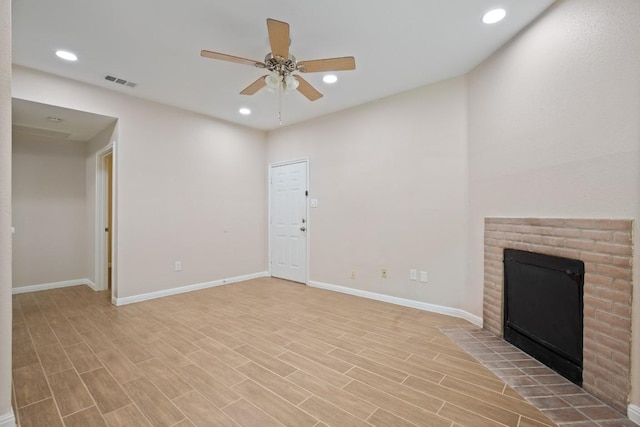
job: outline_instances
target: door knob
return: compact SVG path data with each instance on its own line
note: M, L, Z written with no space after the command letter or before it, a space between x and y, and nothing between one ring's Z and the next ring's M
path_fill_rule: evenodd
M306 231L306 227L300 227L301 232L302 231Z

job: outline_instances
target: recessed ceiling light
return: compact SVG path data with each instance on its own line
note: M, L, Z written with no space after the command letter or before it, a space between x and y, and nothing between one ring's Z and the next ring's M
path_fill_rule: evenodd
M251 114L251 110L248 108L244 107L239 109L239 113L243 115L249 115Z
M75 61L78 59L76 55L74 53L62 50L58 50L57 52L56 50L56 55L61 58L70 61Z
M506 16L506 12L504 9L498 8L499 9L494 9L485 13L482 19L483 22L487 24L491 24L496 23L500 21Z
M323 77L323 81L328 84L332 84L336 82L338 80L336 75L328 74L330 75L326 75Z

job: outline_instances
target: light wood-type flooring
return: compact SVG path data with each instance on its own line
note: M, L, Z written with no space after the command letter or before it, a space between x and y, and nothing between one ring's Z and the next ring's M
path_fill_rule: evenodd
M83 286L14 295L13 300L13 401L21 426L295 426L381 426L480 427L489 426L536 427L556 425L442 333L438 327L468 323L463 320L313 288L268 277L119 307L111 306L107 293L97 293Z

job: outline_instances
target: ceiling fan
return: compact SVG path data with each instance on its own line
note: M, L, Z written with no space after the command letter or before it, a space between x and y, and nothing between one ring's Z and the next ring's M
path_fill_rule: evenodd
M343 57L303 61L299 61L289 52L290 38L289 24L272 19L267 19L267 25L271 50L265 57L264 62L262 62L207 50L201 50L201 56L208 58L249 65L268 70L270 73L261 77L239 93L243 95L253 95L265 86L289 91L296 90L303 94L309 101L315 101L324 96L299 75L293 75L294 72L306 73L351 70L355 70L355 57Z

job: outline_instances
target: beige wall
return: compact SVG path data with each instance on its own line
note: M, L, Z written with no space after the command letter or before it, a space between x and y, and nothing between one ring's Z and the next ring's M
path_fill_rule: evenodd
M14 66L12 90L14 97L118 118L117 165L117 262L116 283L119 298L258 272L266 271L265 231L266 150L264 132L251 130L185 111L28 69ZM182 272L174 272L174 261L182 261Z
M319 199L319 207L310 209L310 280L447 306L458 306L466 280L466 88L463 77L398 95L336 114L269 133L268 158L270 163L308 157L310 166L310 197ZM428 284L408 280L410 268L428 271ZM380 268L388 268L388 279L381 279ZM356 270L356 280L349 279L351 270Z
M568 0L559 2L523 33L469 74L469 183L470 223L469 282L463 308L477 314L481 312L483 269L483 219L488 216L553 217L640 218L640 57L640 38L638 34L640 3L636 0ZM636 227L635 242L634 348L632 360L640 361L640 260L639 255L640 242ZM633 403L640 404L640 363L633 363Z
M38 137L21 134L13 134L12 208L13 224L16 230L13 236L13 287L17 287L85 278L88 277L88 240L86 224L85 159L86 147L84 143Z
M0 1L0 419L11 411L11 325L12 314L11 293L12 282L11 263L11 180L11 22L10 1Z

